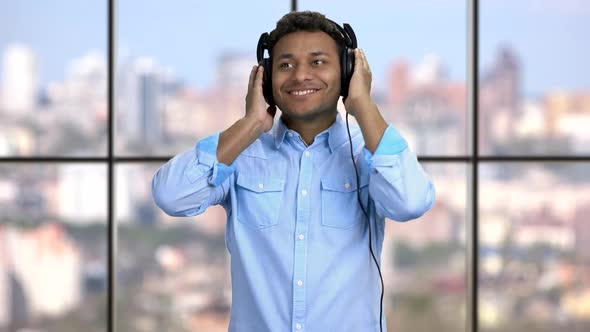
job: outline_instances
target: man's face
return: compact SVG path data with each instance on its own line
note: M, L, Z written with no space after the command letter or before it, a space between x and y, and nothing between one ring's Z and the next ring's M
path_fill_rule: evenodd
M272 83L273 96L276 104L286 116L294 119L311 120L325 114L335 112L340 93L340 68L337 44L329 35L323 32L315 32L299 31L284 35L273 48Z

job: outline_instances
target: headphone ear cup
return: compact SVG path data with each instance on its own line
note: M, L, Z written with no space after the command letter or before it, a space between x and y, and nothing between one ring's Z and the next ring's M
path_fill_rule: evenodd
M353 74L354 68L354 50L347 47L344 47L340 57L341 65L341 95L345 99L348 95L350 82Z
M274 101L272 93L272 67L271 62L268 58L264 58L262 62L263 70L264 68L263 75L263 94L268 105L274 105Z

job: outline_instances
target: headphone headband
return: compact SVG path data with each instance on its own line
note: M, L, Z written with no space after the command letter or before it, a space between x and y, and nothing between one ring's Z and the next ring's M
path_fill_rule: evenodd
M345 44L346 47L353 49L357 48L357 43L356 36L350 25L348 23L344 23L342 28L339 24L327 18L326 19L334 25L343 37Z
M267 32L263 32L265 33L262 33L259 39L257 47L257 60L259 64L262 60L264 55L264 51L265 49L269 50L269 35Z

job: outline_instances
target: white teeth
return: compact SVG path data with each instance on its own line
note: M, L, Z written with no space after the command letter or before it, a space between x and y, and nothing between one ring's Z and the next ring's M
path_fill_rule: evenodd
M316 92L318 90L309 89L311 90L297 91L292 91L291 94L297 95L299 96L308 94Z

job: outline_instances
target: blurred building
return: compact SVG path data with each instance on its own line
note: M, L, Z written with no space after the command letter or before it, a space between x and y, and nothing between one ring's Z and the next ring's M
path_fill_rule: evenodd
M482 154L488 154L500 149L493 146L504 145L509 146L514 139L516 118L520 116L522 99L522 82L521 77L522 73L521 62L514 50L507 46L504 46L499 49L495 59L490 68L486 70L480 78L479 87L479 115L480 119L479 123L480 135L479 139Z
M172 96L167 100L164 109L164 130L171 142L178 141L195 143L199 138L212 134L213 128L223 128L217 126L222 117L216 115L219 111L210 107L206 102L203 95L190 90L184 90L183 92ZM189 146L185 144L174 151L179 151Z
M482 88L491 88L494 92L493 104L495 107L505 109L513 113L518 113L520 109L520 103L522 99L521 62L513 49L507 46L504 46L499 48L494 62L488 70L483 74L481 85Z
M227 52L221 54L217 60L217 64L215 81L215 85L223 89L230 89L246 91L250 73L253 65L256 64L255 58L253 54L241 52Z
M47 317L60 317L77 308L82 302L82 281L81 266L82 262L80 249L68 238L62 226L52 223L47 223L37 228L28 231L6 228L0 231L0 278L0 327L8 325L14 321L26 320Z
M438 57L434 55L428 55L413 68L404 60L399 60L392 63L389 70L387 93L385 99L388 105L380 105L383 114L386 121L395 123L396 127L402 132L415 152L419 154L439 155L456 154L462 154L466 152L466 139L465 135L467 107L467 99L466 86L464 82L453 82L448 80L445 67Z
M6 48L3 55L2 64L2 92L0 110L4 113L21 115L32 112L35 108L37 95L38 83L38 77L36 60L33 51L29 48L23 45L11 45Z
M548 137L556 137L565 136L570 138L573 153L587 153L590 145L590 113L590 90L588 91L577 91L573 92L559 91L554 91L546 94L543 99L542 106L546 112L545 130Z
M543 244L559 250L568 251L574 248L575 237L574 230L569 223L566 222L563 217L558 217L548 205L544 205L539 208L528 213L523 213L521 220L517 223L518 227L515 230L513 236L513 243L518 246L527 248L536 245Z
M122 135L122 138L136 144L151 145L161 142L163 134L162 129L162 109L165 97L164 93L163 74L161 67L152 58L138 58L136 59L131 59L122 66L120 78L118 101L117 124Z
M217 121L215 124L216 128L225 128L232 124L245 114L245 101L249 79L249 75L254 64L256 64L254 54L241 52L227 52L220 54L218 59L214 86L205 100L210 108L211 113Z
M443 65L440 59L436 54L430 54L425 56L421 63L417 65L412 74L412 81L413 85L418 87L423 86L435 85L440 83L446 79L446 70Z
M78 129L83 133L89 135L106 136L107 108L107 72L105 55L95 52L91 52L81 57L73 60L68 64L66 72L66 78L63 84L53 82L47 90L48 99L51 104L53 110L60 114L61 118Z
M410 88L410 65L404 60L399 60L391 65L389 69L389 81L387 95L388 97L387 102L395 108L399 108L399 107L409 93Z
M588 201L584 204L581 204L574 214L574 224L573 231L575 235L575 248L576 254L579 259L581 263L585 263L586 264L590 263L590 222L588 222L588 216L590 216L590 201ZM590 281L590 274L588 274L589 279Z
M3 327L7 326L10 320L11 310L10 302L11 296L10 282L9 273L10 266L9 265L8 249L6 245L6 227L0 224L0 330L3 330Z
M0 124L0 156L29 155L34 154L36 143L35 137L33 131L28 127L17 121L13 121L3 118Z
M91 166L83 164L68 164L59 166L55 190L58 198L56 202L58 210L56 215L58 215L69 222L78 224L99 223L104 223L106 219L107 203L107 193L106 168L102 166Z

